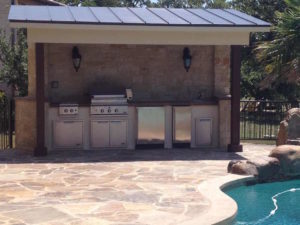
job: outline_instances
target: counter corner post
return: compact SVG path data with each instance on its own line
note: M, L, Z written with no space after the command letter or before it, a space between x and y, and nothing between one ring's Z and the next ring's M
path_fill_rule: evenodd
M45 146L45 86L44 59L44 44L42 43L36 43L35 46L36 56L35 54L36 68L36 145L34 149L34 156L46 156L47 154L47 149Z

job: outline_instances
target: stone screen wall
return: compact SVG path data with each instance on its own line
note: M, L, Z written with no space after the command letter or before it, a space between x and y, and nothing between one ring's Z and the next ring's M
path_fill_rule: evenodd
M192 57L192 64L189 72L186 72L183 65L183 50L184 46L161 46L127 45L77 45L82 56L81 67L77 73L73 67L71 55L73 45L65 44L48 44L45 51L46 61L47 93L50 101L54 102L78 100L79 99L87 99L88 93L111 89L132 88L135 100L192 100L198 98L199 95L205 98L214 96L214 46L189 46ZM58 81L58 87L53 89L53 82Z

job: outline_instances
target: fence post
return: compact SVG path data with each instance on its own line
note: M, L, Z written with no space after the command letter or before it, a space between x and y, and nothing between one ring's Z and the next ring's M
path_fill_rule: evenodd
M9 140L9 148L13 148L13 116L14 118L13 111L13 99L10 99L9 102L8 106L9 122L8 132Z

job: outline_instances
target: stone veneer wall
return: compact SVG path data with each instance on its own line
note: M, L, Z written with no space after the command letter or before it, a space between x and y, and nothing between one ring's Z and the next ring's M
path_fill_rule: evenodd
M7 32L9 31L8 16L9 11L11 2L11 0L0 0L0 29L2 29L6 31Z
M214 59L214 96L220 97L219 104L219 147L225 150L230 142L231 136L231 102L229 97L230 91L230 55L231 51L230 50L230 46L215 46Z
M134 45L78 45L79 50L82 57L81 67L76 74L72 64L71 55L73 45L65 44L48 44L46 49L48 61L47 65L48 81L48 91L50 101L62 101L74 98L75 99L81 98L84 93L86 97L89 92L101 90L109 88L133 88L134 98L138 100L189 100L196 99L201 91L202 97L212 97L214 94L214 46L189 46L193 58L190 70L186 72L183 65L183 50L184 46L156 46ZM50 88L51 81L59 81L59 88L55 89Z
M214 57L214 95L219 97L223 97L229 95L230 93L230 46L215 46Z
M162 100L161 96L166 100L179 100L192 99L197 97L200 91L203 97L219 96L220 97L228 95L230 90L230 46L190 46L192 56L193 56L192 66L190 72L186 73L183 67L182 54L183 46L164 46L92 45L84 46L78 45L82 57L82 64L78 73L75 72L71 60L71 50L74 45L56 44L47 44L45 50L45 70L46 94L50 99L60 98L60 100L68 99L68 97L76 98L79 93L88 93L88 86L96 86L100 85L104 86L117 83L121 86L131 87L140 99L148 100L146 99ZM36 75L35 66L35 45L29 42L28 55L29 61L28 65L29 77L29 99L16 99L16 148L34 149L36 143L35 98L35 79ZM219 146L224 149L230 141L230 100L223 100L219 102ZM50 88L50 83L54 80L59 80L59 89L54 89Z

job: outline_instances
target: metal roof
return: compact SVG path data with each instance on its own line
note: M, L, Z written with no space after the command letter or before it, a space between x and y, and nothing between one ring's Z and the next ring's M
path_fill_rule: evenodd
M33 23L53 23L72 24L119 25L139 25L174 26L206 26L213 27L217 26L226 27L269 27L271 24L233 9L205 9L161 8L136 8L114 7L83 7L61 6L33 6L13 5L10 10L8 18L10 22Z

